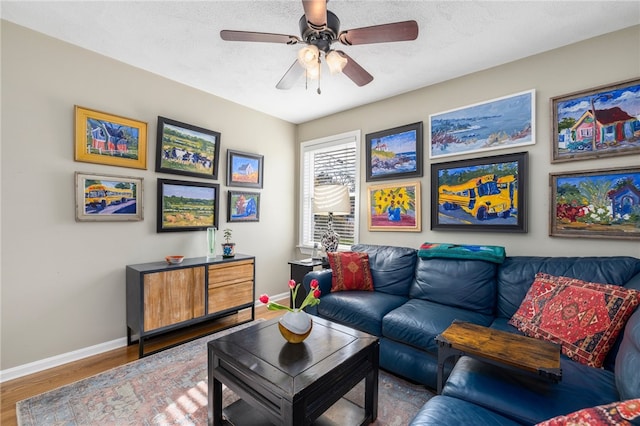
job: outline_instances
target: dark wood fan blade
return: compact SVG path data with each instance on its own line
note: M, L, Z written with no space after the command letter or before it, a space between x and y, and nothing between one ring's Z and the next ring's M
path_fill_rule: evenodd
M357 85L361 87L369 83L373 80L373 76L369 73L343 51L337 51L341 56L347 59L347 63L342 71L342 73L348 77Z
M302 41L302 40L296 36L290 35L267 33L242 31L222 30L220 33L221 38L226 41L236 41L257 42L278 43L294 45Z
M276 86L277 89L286 90L292 88L297 81L304 73L304 69L296 60L283 76Z
M401 41L415 40L418 35L418 26L415 20L406 21L353 29L344 31L340 33L339 38L340 42L347 45L353 45L379 43Z
M315 30L322 30L326 28L327 22L327 0L302 0L304 10L307 22L309 25L309 27Z

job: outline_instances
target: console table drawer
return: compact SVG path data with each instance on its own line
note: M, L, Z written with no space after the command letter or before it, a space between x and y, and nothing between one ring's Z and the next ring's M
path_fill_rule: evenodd
M209 286L208 295L208 313L210 314L232 308L237 306L249 304L253 302L253 281L247 281L245 282L214 287Z
M208 270L208 283L209 289L228 285L234 283L249 281L253 281L254 273L254 264L253 260L249 260L217 265L209 265Z

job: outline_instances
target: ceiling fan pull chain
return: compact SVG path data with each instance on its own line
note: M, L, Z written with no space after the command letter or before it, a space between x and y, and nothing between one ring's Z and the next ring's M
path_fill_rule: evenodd
M320 55L318 55L318 83L317 94L320 95L321 93L320 85L321 77L321 64Z

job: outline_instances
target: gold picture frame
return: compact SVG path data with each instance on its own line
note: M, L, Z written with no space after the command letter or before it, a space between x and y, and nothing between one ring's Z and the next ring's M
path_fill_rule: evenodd
M141 121L93 110L75 105L75 161L117 166L140 169L147 169L147 123Z

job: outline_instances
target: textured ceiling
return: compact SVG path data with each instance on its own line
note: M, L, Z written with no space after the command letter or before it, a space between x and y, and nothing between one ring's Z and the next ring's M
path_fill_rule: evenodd
M327 8L337 14L343 30L412 19L418 21L419 35L416 41L353 46L338 46L374 76L373 83L359 88L344 75L323 74L321 96L316 93L316 82L305 90L305 79L301 78L291 90L277 90L275 85L293 62L300 47L267 43L225 42L220 39L219 30L226 29L299 35L298 22L303 13L301 1L69 1L1 1L1 18L26 27L293 123L300 123L457 77L640 23L640 1L376 1L330 0Z

